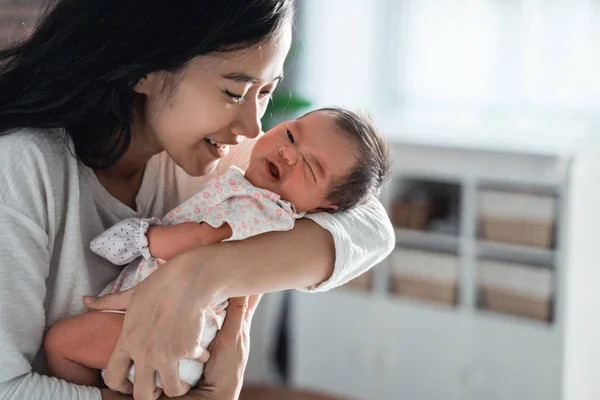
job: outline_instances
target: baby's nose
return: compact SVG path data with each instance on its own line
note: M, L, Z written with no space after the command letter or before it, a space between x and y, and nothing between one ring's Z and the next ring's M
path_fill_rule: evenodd
M286 164L292 166L296 164L298 160L298 155L296 150L286 146L284 146L280 148L280 154L284 160Z

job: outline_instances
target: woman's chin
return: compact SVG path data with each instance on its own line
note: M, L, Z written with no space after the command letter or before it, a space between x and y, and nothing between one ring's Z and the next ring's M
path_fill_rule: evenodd
M213 160L209 162L198 163L194 165L182 167L182 168L187 174L191 176L198 177L205 176L211 174L216 168L218 166L219 160Z

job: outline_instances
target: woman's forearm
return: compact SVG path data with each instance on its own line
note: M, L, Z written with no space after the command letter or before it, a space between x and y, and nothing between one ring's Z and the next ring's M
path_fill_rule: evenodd
M216 298L210 300L219 301L233 297L298 288L306 288L325 281L333 274L335 262L335 248L333 238L329 232L310 220L298 220L293 230L282 232L270 232L241 241L220 243L196 249L185 255L201 262L200 275L198 281L202 288L208 288Z

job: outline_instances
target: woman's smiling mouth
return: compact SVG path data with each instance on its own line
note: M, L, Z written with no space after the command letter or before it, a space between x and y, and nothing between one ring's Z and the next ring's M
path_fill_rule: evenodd
M226 144L222 144L208 138L203 139L205 140L205 141L208 145L209 149L214 156L218 158L220 158L224 157L228 154L230 147L230 145Z

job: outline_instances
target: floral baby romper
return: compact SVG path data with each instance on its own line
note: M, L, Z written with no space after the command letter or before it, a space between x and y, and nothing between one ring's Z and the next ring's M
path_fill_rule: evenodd
M185 222L207 223L214 227L227 223L231 226L232 236L228 240L240 240L269 231L283 231L292 229L297 218L301 218L305 213L296 213L292 204L281 199L279 195L270 191L253 186L244 176L244 171L232 165L225 174L209 182L191 198L171 211L161 221L156 218L144 219L129 218L118 223L93 240L90 246L93 252L118 265L128 264L116 280L110 283L101 294L120 292L135 286L167 261L150 255L146 233L150 225L173 225ZM224 322L227 301L213 306L208 311L207 319L200 343L203 348L207 348ZM199 381L203 370L203 364L190 360L180 360L180 375L182 380L193 386ZM128 379L133 382L135 367L132 365ZM157 374L157 387L162 387ZM140 256L144 258L140 261L134 261Z

